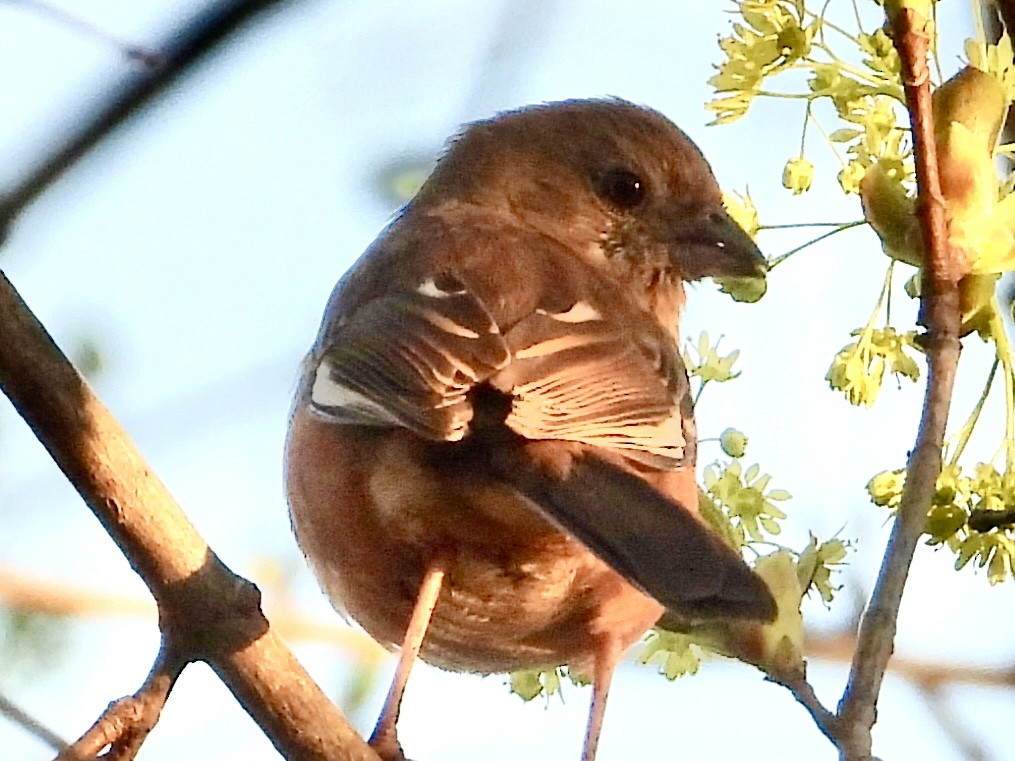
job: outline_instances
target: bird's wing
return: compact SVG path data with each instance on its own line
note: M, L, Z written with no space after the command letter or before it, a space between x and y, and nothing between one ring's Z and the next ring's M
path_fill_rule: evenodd
M459 441L465 436L476 411L469 391L487 380L511 402L505 423L523 438L573 441L611 449L654 468L671 469L693 461L694 431L688 384L682 361L671 342L642 317L642 329L607 318L588 301L555 299L552 308L537 308L503 333L484 303L457 278L447 275L426 279L413 289L394 288L348 315L319 361L310 393L314 411L338 423L402 427L434 441Z
M607 318L589 303L580 300L557 312L540 309L514 326L504 336L514 361L490 380L493 386L510 396L513 405L505 423L524 438L574 441L615 450L632 460L660 469L672 469L694 461L693 413L685 367L672 342L644 316L634 314L627 325Z
M457 441L465 436L474 412L466 395L477 384L508 364L510 357L504 337L483 304L454 277L427 278L412 290L394 288L385 295L369 302L349 316L318 362L310 394L311 407L319 414L338 423L381 426L402 426L430 440Z

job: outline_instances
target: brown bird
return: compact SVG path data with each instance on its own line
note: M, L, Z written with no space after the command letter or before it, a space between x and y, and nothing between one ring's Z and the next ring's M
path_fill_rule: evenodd
M678 321L686 282L706 277L759 277L766 268L761 252L723 209L719 188L704 157L688 137L658 112L612 99L564 102L525 108L472 124L453 141L420 191L334 288L296 396L286 450L286 477L294 532L329 598L383 645L402 645L396 675L371 742L384 759L404 759L395 730L402 693L416 657L445 669L485 673L571 665L592 674L594 688L582 759L593 760L612 674L620 656L666 611L686 621L714 617L769 620L776 614L772 595L738 555L699 520L694 472L696 439L688 380L678 348Z

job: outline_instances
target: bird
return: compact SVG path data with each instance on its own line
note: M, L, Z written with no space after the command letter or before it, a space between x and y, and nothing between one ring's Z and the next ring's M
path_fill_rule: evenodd
M694 470L697 444L692 398L679 343L679 320L687 283L706 278L764 278L767 262L755 243L724 209L720 189L704 156L687 135L658 111L614 97L535 104L472 123L450 140L428 179L335 286L298 381L285 447L285 479L293 530L309 565L332 603L384 646L400 649L398 666L370 743L384 761L406 758L396 733L402 695L416 659L450 670L487 674L568 665L591 676L593 688L581 759L595 759L612 674L623 653L665 614L678 620L771 621L776 613L772 593L741 557L700 519Z

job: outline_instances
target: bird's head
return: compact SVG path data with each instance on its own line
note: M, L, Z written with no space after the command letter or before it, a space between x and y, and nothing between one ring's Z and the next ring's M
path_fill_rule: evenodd
M472 125L454 140L420 195L420 199L467 201L503 208L505 212L575 250L580 255L614 275L642 283L647 290L670 287L703 278L764 280L767 262L754 242L724 209L718 185L701 151L682 131L658 112L616 99L566 101L516 110Z

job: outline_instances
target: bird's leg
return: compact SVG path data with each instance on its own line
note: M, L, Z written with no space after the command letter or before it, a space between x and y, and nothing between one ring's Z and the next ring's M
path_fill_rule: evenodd
M405 758L398 741L396 728L402 698L410 672L417 658L439 596L447 569L447 558L435 558L426 568L419 589L414 607L405 633L395 674L376 726L369 743L385 761L397 761Z
M593 674L593 692L581 761L594 761L602 726L609 689L615 668L622 654L622 649L613 637L603 637L596 647Z

